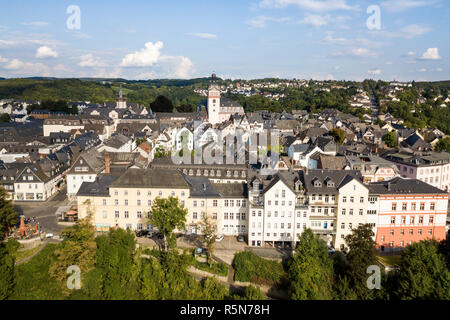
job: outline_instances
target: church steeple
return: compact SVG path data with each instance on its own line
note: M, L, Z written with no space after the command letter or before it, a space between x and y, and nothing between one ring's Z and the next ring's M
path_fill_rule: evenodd
M211 83L216 83L216 74L214 70L211 77Z
M122 109L127 108L127 105L126 100L123 96L122 84L120 84L119 95L119 96L116 103L116 108Z

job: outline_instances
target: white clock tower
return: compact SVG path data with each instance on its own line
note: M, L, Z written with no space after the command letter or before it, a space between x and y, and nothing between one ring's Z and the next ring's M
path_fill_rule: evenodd
M208 89L207 105L208 113L208 119L211 124L216 124L220 122L219 111L220 113L220 87L216 82L216 74L213 72L211 79L211 82Z

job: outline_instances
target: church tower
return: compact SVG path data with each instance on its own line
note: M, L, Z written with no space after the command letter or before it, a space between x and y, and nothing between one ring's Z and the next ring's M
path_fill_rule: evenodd
M116 103L116 108L122 109L126 109L127 107L126 99L123 96L122 85L120 85L119 96Z
M220 122L219 114L220 110L220 87L216 82L216 74L213 72L208 90L207 102L208 116L209 123L214 124L216 124Z

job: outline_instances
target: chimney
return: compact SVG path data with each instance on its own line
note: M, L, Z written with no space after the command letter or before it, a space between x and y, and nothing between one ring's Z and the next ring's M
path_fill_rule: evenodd
M105 153L105 173L108 174L110 173L110 157L109 153Z

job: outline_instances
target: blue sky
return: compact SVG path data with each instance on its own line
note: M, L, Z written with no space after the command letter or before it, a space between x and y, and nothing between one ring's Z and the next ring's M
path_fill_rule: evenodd
M230 0L226 1L178 0L156 1L152 0L76 1L1 0L2 18L0 22L0 77L54 76L59 77L121 77L130 79L179 78L205 77L215 70L220 77L248 79L266 77L312 79L361 80L367 78L391 80L450 80L450 66L449 59L450 3L446 0L393 0L367 1L341 0ZM379 29L369 29L366 22L373 12L367 13L368 6L378 6L380 15ZM80 29L74 24L73 11L67 12L68 8L74 5L80 9Z

